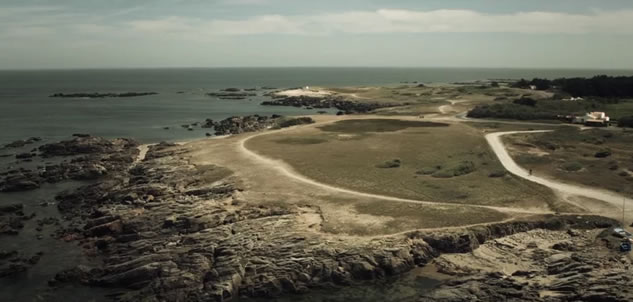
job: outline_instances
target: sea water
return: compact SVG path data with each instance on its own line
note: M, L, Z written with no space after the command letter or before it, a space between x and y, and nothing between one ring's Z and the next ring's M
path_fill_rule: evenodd
M291 107L261 106L264 90L257 91L258 96L240 100L221 100L205 95L225 88L249 88L264 87L287 88L307 86L333 86L392 85L404 82L440 82L445 83L492 79L511 79L541 77L547 78L585 76L600 74L619 75L633 75L633 71L617 70L532 69L416 68L214 68L202 69L145 69L0 71L0 144L37 135L49 141L65 138L76 132L108 137L130 137L145 143L203 138L209 129L196 128L191 132L180 125L203 121L208 118L217 120L236 115L260 114L264 115L277 114L288 115L315 114L317 111ZM64 93L119 92L158 92L158 95L127 98L82 99L78 98L51 98L47 96L59 92Z

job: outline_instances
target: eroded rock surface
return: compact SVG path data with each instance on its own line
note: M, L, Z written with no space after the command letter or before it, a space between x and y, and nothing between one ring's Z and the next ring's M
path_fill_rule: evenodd
M459 277L444 284L422 297L419 301L629 301L633 300L632 279L630 275L631 259L628 254L620 253L618 249L607 248L600 238L596 238L596 231L549 231L538 229L489 241L475 249L472 253L460 254L444 254L434 261L441 271Z
M52 284L75 281L95 286L120 287L129 291L118 299L125 301L135 301L142 298L171 301L225 301L240 295L263 297L273 297L285 293L300 293L317 286L347 285L363 280L371 280L401 273L427 262L434 256L430 247L420 239L401 237L377 240L343 241L332 239L319 232L321 218L319 209L310 207L275 205L266 206L254 205L241 199L239 180L234 178L229 170L215 166L193 166L181 157L177 147L160 146L149 150L147 158L123 175L58 196L59 209L69 217L74 217L75 227L60 232L60 237L77 239L88 253L99 254L105 258L105 266L96 268L83 267L60 273Z

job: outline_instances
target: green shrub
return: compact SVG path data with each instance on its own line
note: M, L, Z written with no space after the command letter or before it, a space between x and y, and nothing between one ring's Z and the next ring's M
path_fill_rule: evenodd
M399 159L395 159L393 160L387 161L383 163L376 165L377 168L397 168L401 166L401 162Z
M421 175L430 175L438 171L438 170L442 168L439 166L435 166L437 167L426 167L421 169L416 172L416 174Z
M612 153L610 149L603 149L595 153L594 157L599 158L604 158L608 157L612 155Z
M562 164L561 168L566 171L569 172L576 172L582 170L583 168L582 164L578 162L574 161L570 162L566 162Z

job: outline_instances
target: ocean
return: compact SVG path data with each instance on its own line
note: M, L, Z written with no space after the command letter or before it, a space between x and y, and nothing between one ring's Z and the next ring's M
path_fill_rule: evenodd
M207 118L218 120L234 115L261 114L274 114L293 115L314 113L314 111L289 107L271 107L258 105L266 97L260 95L246 100L220 100L204 95L228 87L244 88L263 87L287 88L303 86L344 86L393 85L403 82L445 83L492 79L547 78L589 76L600 74L615 75L633 75L633 70L529 69L437 68L190 68L184 69L141 69L0 71L0 128L5 130L0 133L0 144L37 135L48 141L63 139L74 133L85 133L107 137L130 137L145 143L203 138L207 129L186 130L179 125L203 121ZM49 98L52 93L97 92L140 92L157 91L158 95L128 98L83 99Z

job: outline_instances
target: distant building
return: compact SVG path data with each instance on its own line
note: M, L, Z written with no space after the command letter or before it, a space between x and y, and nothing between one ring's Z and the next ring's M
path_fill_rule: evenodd
M531 85L528 87L532 90L537 90L537 86L535 85Z
M607 113L603 112L591 112L587 113L583 116L575 116L573 120L573 123L579 124L583 124L589 126L606 126L608 125L610 121L610 117L605 114Z
M563 99L563 101L580 101L585 100L581 97L573 97L569 98Z

